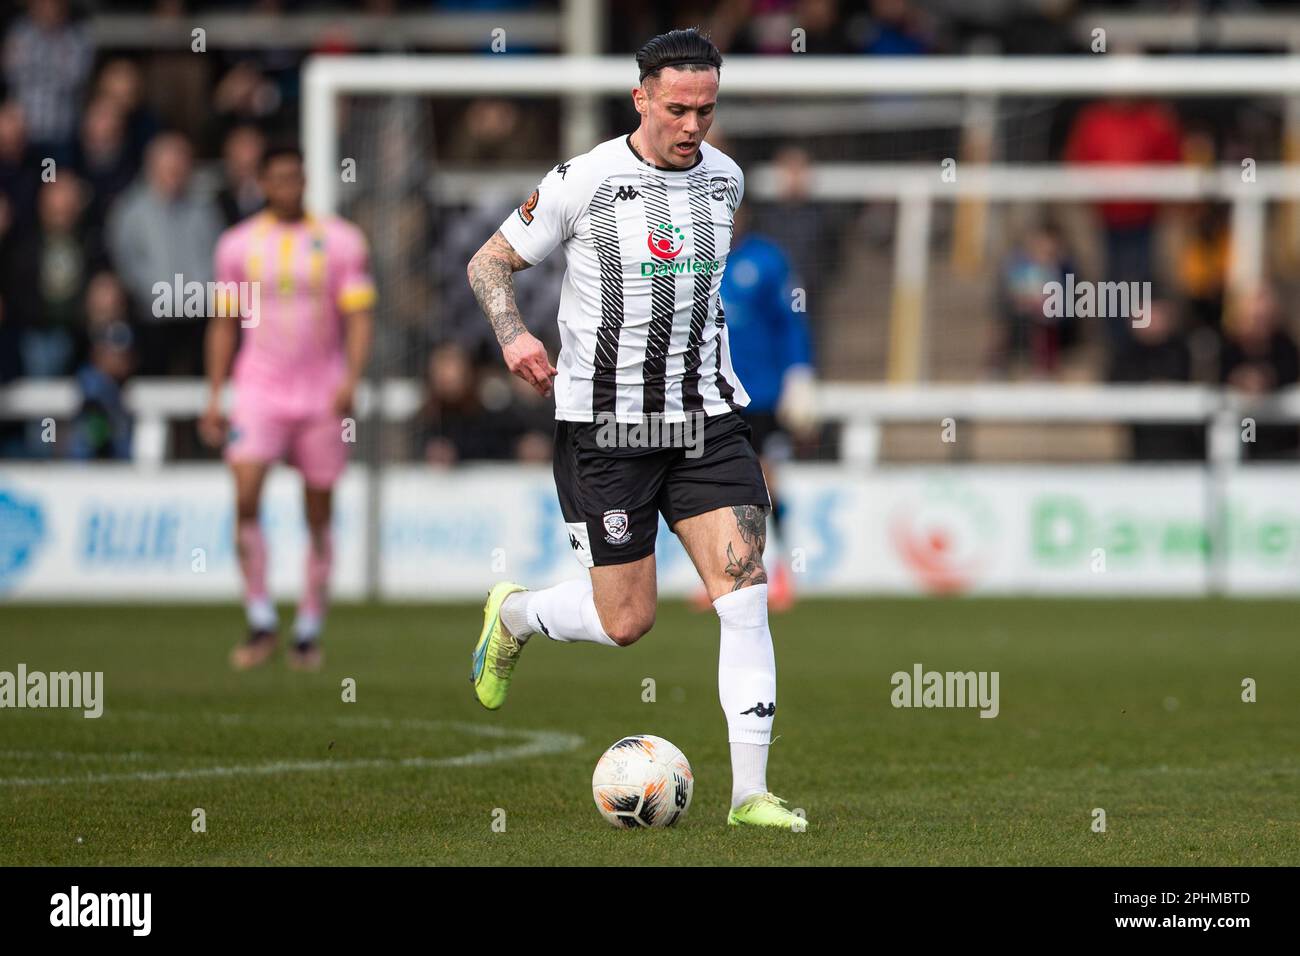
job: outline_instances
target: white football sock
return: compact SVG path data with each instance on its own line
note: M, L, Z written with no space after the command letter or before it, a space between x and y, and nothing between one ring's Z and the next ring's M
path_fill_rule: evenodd
M535 632L529 620L527 610L527 602L530 592L513 592L505 598L501 605L500 616L507 630L522 644Z
M767 792L766 773L767 758L770 744L730 743L730 749L733 774L732 807L736 808L747 799L757 794Z
M776 701L776 678L775 657L768 621L767 605L768 585L762 584L742 588L722 596L713 602L721 623L719 666L719 697L728 725L728 739L731 745L733 777L733 807L755 793L766 792L766 765Z
M512 594L503 602L502 616L508 630L523 643L528 638L514 628L519 627L529 635L540 632L554 640L562 642L588 642L613 646L618 646L604 630L595 606L591 581L587 579L566 581L547 589ZM519 621L522 608L524 621Z
M296 618L294 628L295 640L299 642L309 642L319 639L323 624L320 617L299 612Z
M250 629L264 631L275 631L278 626L278 617L275 605L266 597L261 597L248 600L245 605L246 617Z

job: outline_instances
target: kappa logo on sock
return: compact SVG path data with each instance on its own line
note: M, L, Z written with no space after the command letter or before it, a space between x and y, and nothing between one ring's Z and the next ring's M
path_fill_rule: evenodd
M760 701L753 707L741 712L742 716L753 713L762 718L771 717L774 715L776 706L774 702L769 703L765 705Z
M551 636L549 631L543 621L538 617L538 624L542 633L546 635L548 638Z

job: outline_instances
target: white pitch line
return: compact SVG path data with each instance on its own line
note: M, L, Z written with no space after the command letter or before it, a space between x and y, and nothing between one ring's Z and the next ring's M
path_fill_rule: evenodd
M0 759L40 759L92 761L97 760L116 762L126 762L151 759L156 759L161 755L137 751L102 753L57 751L15 750L0 751Z
M385 727L404 726L422 729L449 729L476 736L493 738L524 737L524 741L518 744L445 757L376 758L348 760L275 760L254 764L92 774L77 776L37 778L25 777L0 778L0 786L39 786L199 779L204 778L366 769L425 768L479 766L576 750L584 741L581 736L555 731L502 728L465 722L410 719L395 722L384 718L334 718L330 722L343 725ZM57 754L73 758L84 758L92 755L61 752L21 752L35 756L53 756ZM135 759L136 755L99 754L101 759ZM203 715L220 720L239 715Z

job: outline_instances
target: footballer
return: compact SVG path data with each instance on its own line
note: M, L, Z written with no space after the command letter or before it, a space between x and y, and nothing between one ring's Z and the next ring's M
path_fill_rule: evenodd
M343 421L351 412L355 390L370 353L375 287L369 271L367 243L358 227L338 217L317 218L304 210L305 179L302 154L287 147L269 150L261 161L260 182L267 208L225 231L215 250L217 288L257 288L258 313L241 324L239 308L217 309L207 331L206 358L209 401L199 427L206 442L223 446L236 491L236 541L249 634L231 652L231 666L242 671L265 663L275 652L278 640L278 616L267 590L268 549L259 516L263 484L272 464L285 459L303 474L303 504L308 536L303 586L287 660L292 669L317 670L322 664L320 637L325 618L333 557L331 526L333 488L346 467L348 447ZM228 427L221 414L220 394L233 358L235 403Z
M720 620L719 697L727 721L733 776L729 824L803 829L803 821L768 790L766 771L777 699L774 649L768 621L768 580L763 561L770 498L747 425L738 413L750 400L732 366L720 289L745 180L739 165L705 141L715 114L722 57L711 41L692 28L658 35L637 51L640 85L631 92L640 127L556 166L469 261L468 280L497 337L509 370L555 401L554 477L570 546L589 577L536 591L503 581L489 591L482 631L473 652L471 677L478 700L489 709L502 707L523 648L538 632L555 641L627 647L652 629L657 601L655 542L660 513L688 552ZM527 331L516 304L512 274L539 262L562 245L567 264L559 307L560 351L553 366L542 343ZM612 424L652 423L698 424L702 435L694 454L682 447L621 447L607 440Z

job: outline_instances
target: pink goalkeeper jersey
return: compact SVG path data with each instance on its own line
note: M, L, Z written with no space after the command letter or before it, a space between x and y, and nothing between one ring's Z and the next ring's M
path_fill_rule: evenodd
M258 305L254 316L241 322L243 332L232 378L240 392L254 394L281 407L307 413L328 405L346 372L344 318L348 313L372 309L376 292L369 272L367 242L358 227L338 217L318 218L308 216L295 223L280 223L270 212L262 212L230 228L220 237L215 254L215 275L218 283L244 283L239 296Z

